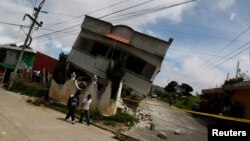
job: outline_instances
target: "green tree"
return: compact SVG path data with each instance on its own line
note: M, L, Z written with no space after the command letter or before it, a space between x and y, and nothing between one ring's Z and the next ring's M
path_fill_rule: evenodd
M184 96L190 96L191 94L189 93L193 91L193 89L190 85L183 83L182 83L179 88L180 94Z
M176 93L178 89L178 82L174 81L172 81L169 83L168 84L165 88L166 91L170 93Z
M112 83L111 98L115 98L116 97L116 93L119 87L120 82L125 74L125 69L127 57L128 56L124 53L122 53L120 57L116 60L114 62L112 61L109 65L106 71L106 75L109 80L111 80Z
M53 73L53 79L59 84L64 84L67 79L67 71L66 69L67 63L66 63L68 55L63 53L62 51L59 55L59 59L57 63L57 65Z

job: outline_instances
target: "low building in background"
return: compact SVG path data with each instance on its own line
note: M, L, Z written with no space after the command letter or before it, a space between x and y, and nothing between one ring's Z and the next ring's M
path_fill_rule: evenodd
M19 78L21 78L27 80L31 80L33 76L32 76L34 71L39 71L41 75L42 75L44 71L46 75L48 74L52 74L57 64L57 59L55 59L43 53L34 51L32 48L26 46L22 60L19 67L18 66ZM0 81L1 83L5 83L9 80L11 72L13 72L15 68L16 63L20 55L22 48L13 44L14 45L4 45L0 46Z
M54 58L40 52L37 52L35 56L34 64L33 65L33 69L36 70L43 72L41 71L45 70L46 73L48 73L52 74L56 67L57 63L58 60Z
M13 72L15 68L16 63L20 55L22 49L23 48L18 46L12 45L1 45L0 48L0 68L2 76L2 83L4 83L8 82L11 72ZM19 67L17 68L20 70L24 70L28 68L32 68L35 58L35 56L36 52L32 49L28 47L25 49L23 57Z
M240 117L248 119L250 119L250 81L242 81L244 82L239 82L231 84L224 85L223 87L219 88L203 89L202 92L203 93L202 98L205 100L210 100L206 102L212 101L208 103L207 108L217 104L216 108L211 109L216 113L214 114L222 113L223 115L227 115L236 117Z

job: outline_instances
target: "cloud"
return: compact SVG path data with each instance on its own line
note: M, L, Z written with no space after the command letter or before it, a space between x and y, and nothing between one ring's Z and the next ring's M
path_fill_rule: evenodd
M199 52L191 54L192 53L184 53L186 52L181 53L170 49L172 48L177 48L174 44L168 51L162 65L163 66L160 73L157 76L153 84L161 85L160 86L164 87L171 81L176 81L181 84L184 83L188 84L193 87L195 91L201 92L202 89L217 87L221 86L226 78L227 73L230 73L230 77L233 77L235 73L235 69L236 59L232 59L225 63L217 66L215 66L227 58L218 58L199 54ZM183 45L182 50L190 51L192 44ZM244 64L242 61L242 70L246 71L248 66L250 65L245 63L248 61L244 61ZM235 57L245 59L247 58L247 54L243 54ZM200 45L204 48L212 47L210 45L205 43L206 44ZM210 62L205 65L201 66L205 61L206 63L208 59Z
M73 16L82 15L113 4L119 2L109 1L103 1L95 0L89 1L75 0L72 2L65 0L61 2L55 1L46 1L42 9L42 10L47 11L50 13L68 13ZM29 25L31 21L27 17L25 21L22 21L23 15L26 13L32 14L34 3L34 1L24 0L12 0L10 1L6 1L4 5L0 5L1 20L10 22L18 24L22 24ZM155 23L156 24L158 20L163 19L173 22L180 22L182 19L183 12L193 7L193 3L187 4L168 9L160 12L148 14L147 16L142 16L135 19L128 20L120 22L118 24L134 23L138 24L138 27L135 26L136 30L140 29L140 25L151 23ZM65 46L72 46L77 36L80 31L80 25L83 20L84 16L75 19L69 22L65 22L56 26L50 27L47 29L58 30L62 30L68 27L76 26L70 30L66 30L65 32L76 33L69 36L64 37L57 40L53 40L50 42L56 42L50 44L52 48L62 49ZM134 12L145 9L150 9L156 7L167 5L170 3L177 2L173 0L167 2L164 0L157 0L144 5L129 9L119 13L103 18L107 20L114 18L116 19L120 17L119 14L125 14L130 12ZM122 4L104 9L98 12L89 14L97 18L125 8L145 2L144 0L139 0L135 1L129 0ZM50 14L46 14L40 13L37 21L43 21L44 23L43 27L46 27L52 24L71 19L71 17L68 17ZM0 25L0 39L2 34L10 33L9 39L14 37L10 35L16 36L19 29L19 27L8 26L4 25ZM64 33L59 33L55 34L51 34L48 39L54 38L61 35L62 36L67 34ZM34 39L31 45L36 49L35 42L38 39ZM51 33L51 31L45 31L40 29L44 34ZM4 40L4 43L8 43L12 40ZM45 38L39 40L42 41L48 42ZM38 7L39 2L38 0L37 5ZM24 39L25 36L20 37Z
M66 47L61 49L65 52L70 52L72 48L73 47Z
M167 9L162 11L141 16L133 19L129 19L127 14L132 12L133 14L142 10L148 10L156 7L160 7L178 1L174 0L156 0L147 4L108 16L102 19L110 22L114 24L123 24L128 25L141 32L165 39L172 36L175 39L170 48L184 49L191 51L196 51L198 47L201 51L206 53L210 51L216 54L219 47L223 47L228 41L219 42L219 39L209 40L212 38L201 38L198 36L191 36L192 34L214 36L218 36L228 38L232 38L245 29L245 25L248 25L249 21L246 21L242 13L235 8L233 12L230 8L237 6L235 0L221 0L199 1ZM62 51L66 52L70 51L80 31L80 25L84 19L84 14L94 11L125 0L116 1L106 0L47 0L42 10L47 11L51 14L39 13L38 21L44 21L43 28L48 28L46 30L41 28L38 31L34 30L33 41L31 45L34 49L58 58L58 54ZM176 80L187 73L192 71L209 58L208 56L202 56L198 54L183 54L179 52L174 52L169 50L162 65L162 70L156 78L155 83L164 87L170 80ZM235 70L235 60L231 60L218 68L212 69L203 74L199 71L193 73L187 78L180 81L191 85L198 91L203 88L213 87L222 83L228 71L232 77ZM1 16L0 21L10 22L18 24L29 25L30 21L27 17L25 21L22 20L25 13L32 13L34 4L34 0L6 0L0 7ZM16 42L16 37L20 28L12 26L0 24L0 43L9 43ZM129 0L114 7L109 7L89 15L97 18L132 6L146 1L144 0ZM155 31L152 27L172 29L174 26L179 34L162 30ZM48 30L61 30L64 32L58 32L42 38L36 39L36 37L54 32ZM250 69L248 63L242 63L242 70ZM235 32L233 33L222 33L218 29L223 29ZM22 30L19 39L23 41L25 37ZM114 22L114 19L122 18L127 19L123 21ZM52 13L71 15L73 17L52 14ZM204 28L200 30L202 26L213 27L208 30ZM61 21L63 24L57 24L56 26L48 27ZM191 33L187 36L183 36L185 31ZM249 55L245 55L240 57L249 59ZM75 26L67 31L63 29ZM83 17L72 19L72 18L81 15ZM228 22L228 20L235 21L237 16L237 22ZM197 26L190 28L192 23ZM211 68L207 66L201 70ZM73 19L68 22L62 21ZM179 48L180 44L185 47ZM211 63L215 64L217 60ZM246 41L250 39L246 37ZM40 0L36 2L39 4ZM240 22L241 26L237 23ZM248 13L246 10L244 13Z
M146 33L151 36L155 37L159 37L160 36L156 34L158 33L156 33L151 30L147 30Z
M214 4L212 4L216 6L215 7L223 11L226 10L234 5L235 1L236 0L216 0Z
M230 21L233 21L236 15L236 13L232 13L230 17Z

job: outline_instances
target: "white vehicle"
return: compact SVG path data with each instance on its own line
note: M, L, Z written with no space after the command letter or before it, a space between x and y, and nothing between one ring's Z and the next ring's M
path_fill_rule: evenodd
M152 93L154 94L151 94L151 98L157 98L157 94L156 93Z

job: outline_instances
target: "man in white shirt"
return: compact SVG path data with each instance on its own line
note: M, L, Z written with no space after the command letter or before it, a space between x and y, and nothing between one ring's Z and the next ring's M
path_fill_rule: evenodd
M82 110L83 110L81 114L81 116L79 120L79 123L82 123L83 116L85 115L85 117L88 127L90 125L89 116L89 108L92 101L91 99L91 95L90 94L86 97L88 98L83 100L83 105Z

